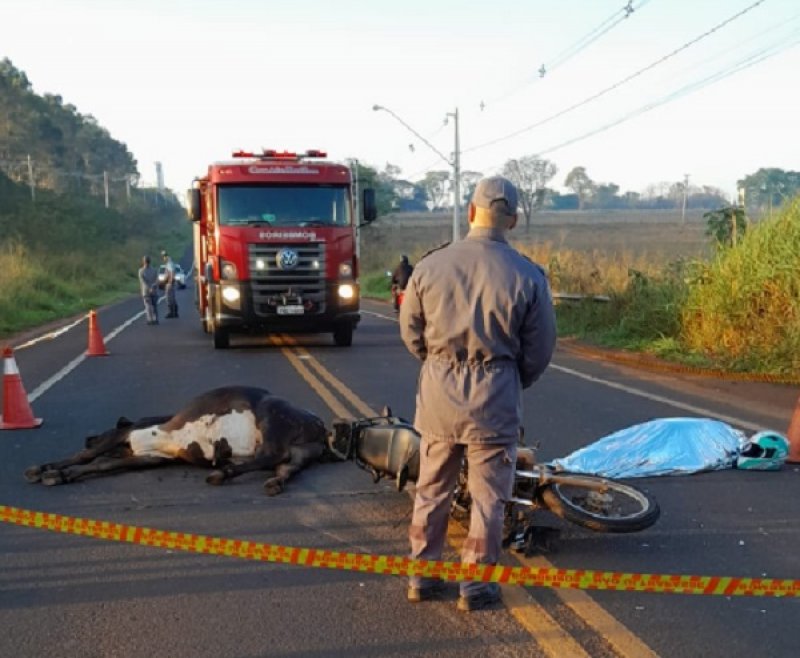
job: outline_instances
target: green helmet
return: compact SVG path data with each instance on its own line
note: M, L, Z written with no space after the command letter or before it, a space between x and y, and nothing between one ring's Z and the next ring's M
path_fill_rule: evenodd
M780 470L788 455L789 447L788 440L782 435L776 432L763 431L755 434L743 446L736 461L736 468L747 470Z

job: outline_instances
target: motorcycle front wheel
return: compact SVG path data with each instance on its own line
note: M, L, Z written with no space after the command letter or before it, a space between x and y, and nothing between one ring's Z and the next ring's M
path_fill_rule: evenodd
M583 527L600 532L623 533L640 531L654 524L660 515L660 509L654 498L645 492L633 486L594 476L581 475L576 477L576 483L550 483L540 489L539 496L543 504L552 512L558 516ZM605 484L603 491L580 484L580 480ZM568 473L559 473L564 478Z

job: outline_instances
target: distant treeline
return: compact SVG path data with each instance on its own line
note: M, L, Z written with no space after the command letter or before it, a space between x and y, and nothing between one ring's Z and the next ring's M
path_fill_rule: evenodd
M593 181L583 166L577 166L568 172L562 182L568 193L559 192L555 187L559 183L557 166L551 161L533 155L507 161L501 172L518 186L523 213L528 223L531 213L542 210L565 211L582 210L680 210L684 208L710 210L735 205L747 206L750 210L766 209L779 206L800 192L800 172L771 168L762 168L737 180L738 198L731 200L725 192L713 186L692 184L687 177L680 181L653 183L640 192L624 191L616 183ZM380 213L443 211L452 208L453 198L452 172L443 170L429 171L419 182L402 179L400 168L388 163L382 171L366 165L358 165L359 184L375 188ZM466 206L482 173L462 170L460 178L460 206Z

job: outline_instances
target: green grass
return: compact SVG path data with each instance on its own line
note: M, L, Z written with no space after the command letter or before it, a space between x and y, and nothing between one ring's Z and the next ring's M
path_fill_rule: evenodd
M377 272L365 276L361 278L361 292L363 296L369 297L377 299L387 300L391 299L391 277L386 276L385 272Z
M50 321L74 315L138 292L137 272L144 254L149 253L153 260L161 247L180 253L190 240L188 226L179 207L155 208L135 203L115 209L106 209L98 199L62 196L40 189L35 205L24 195L5 194L0 200L0 268L4 282L0 289L0 337L5 337ZM13 185L6 179L3 189L13 191Z

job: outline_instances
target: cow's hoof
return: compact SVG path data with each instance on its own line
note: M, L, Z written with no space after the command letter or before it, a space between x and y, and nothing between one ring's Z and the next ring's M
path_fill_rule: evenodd
M28 482L33 483L38 483L41 479L42 471L39 466L33 466L24 471L24 476Z
M220 470L213 471L207 476L206 481L208 484L215 485L222 485L226 478L224 472Z
M264 485L264 490L267 496L274 496L279 494L283 491L283 486L281 481L278 477L267 479Z
M62 484L65 482L64 476L62 475L61 471L55 470L45 471L41 476L41 482L43 485L50 486Z

